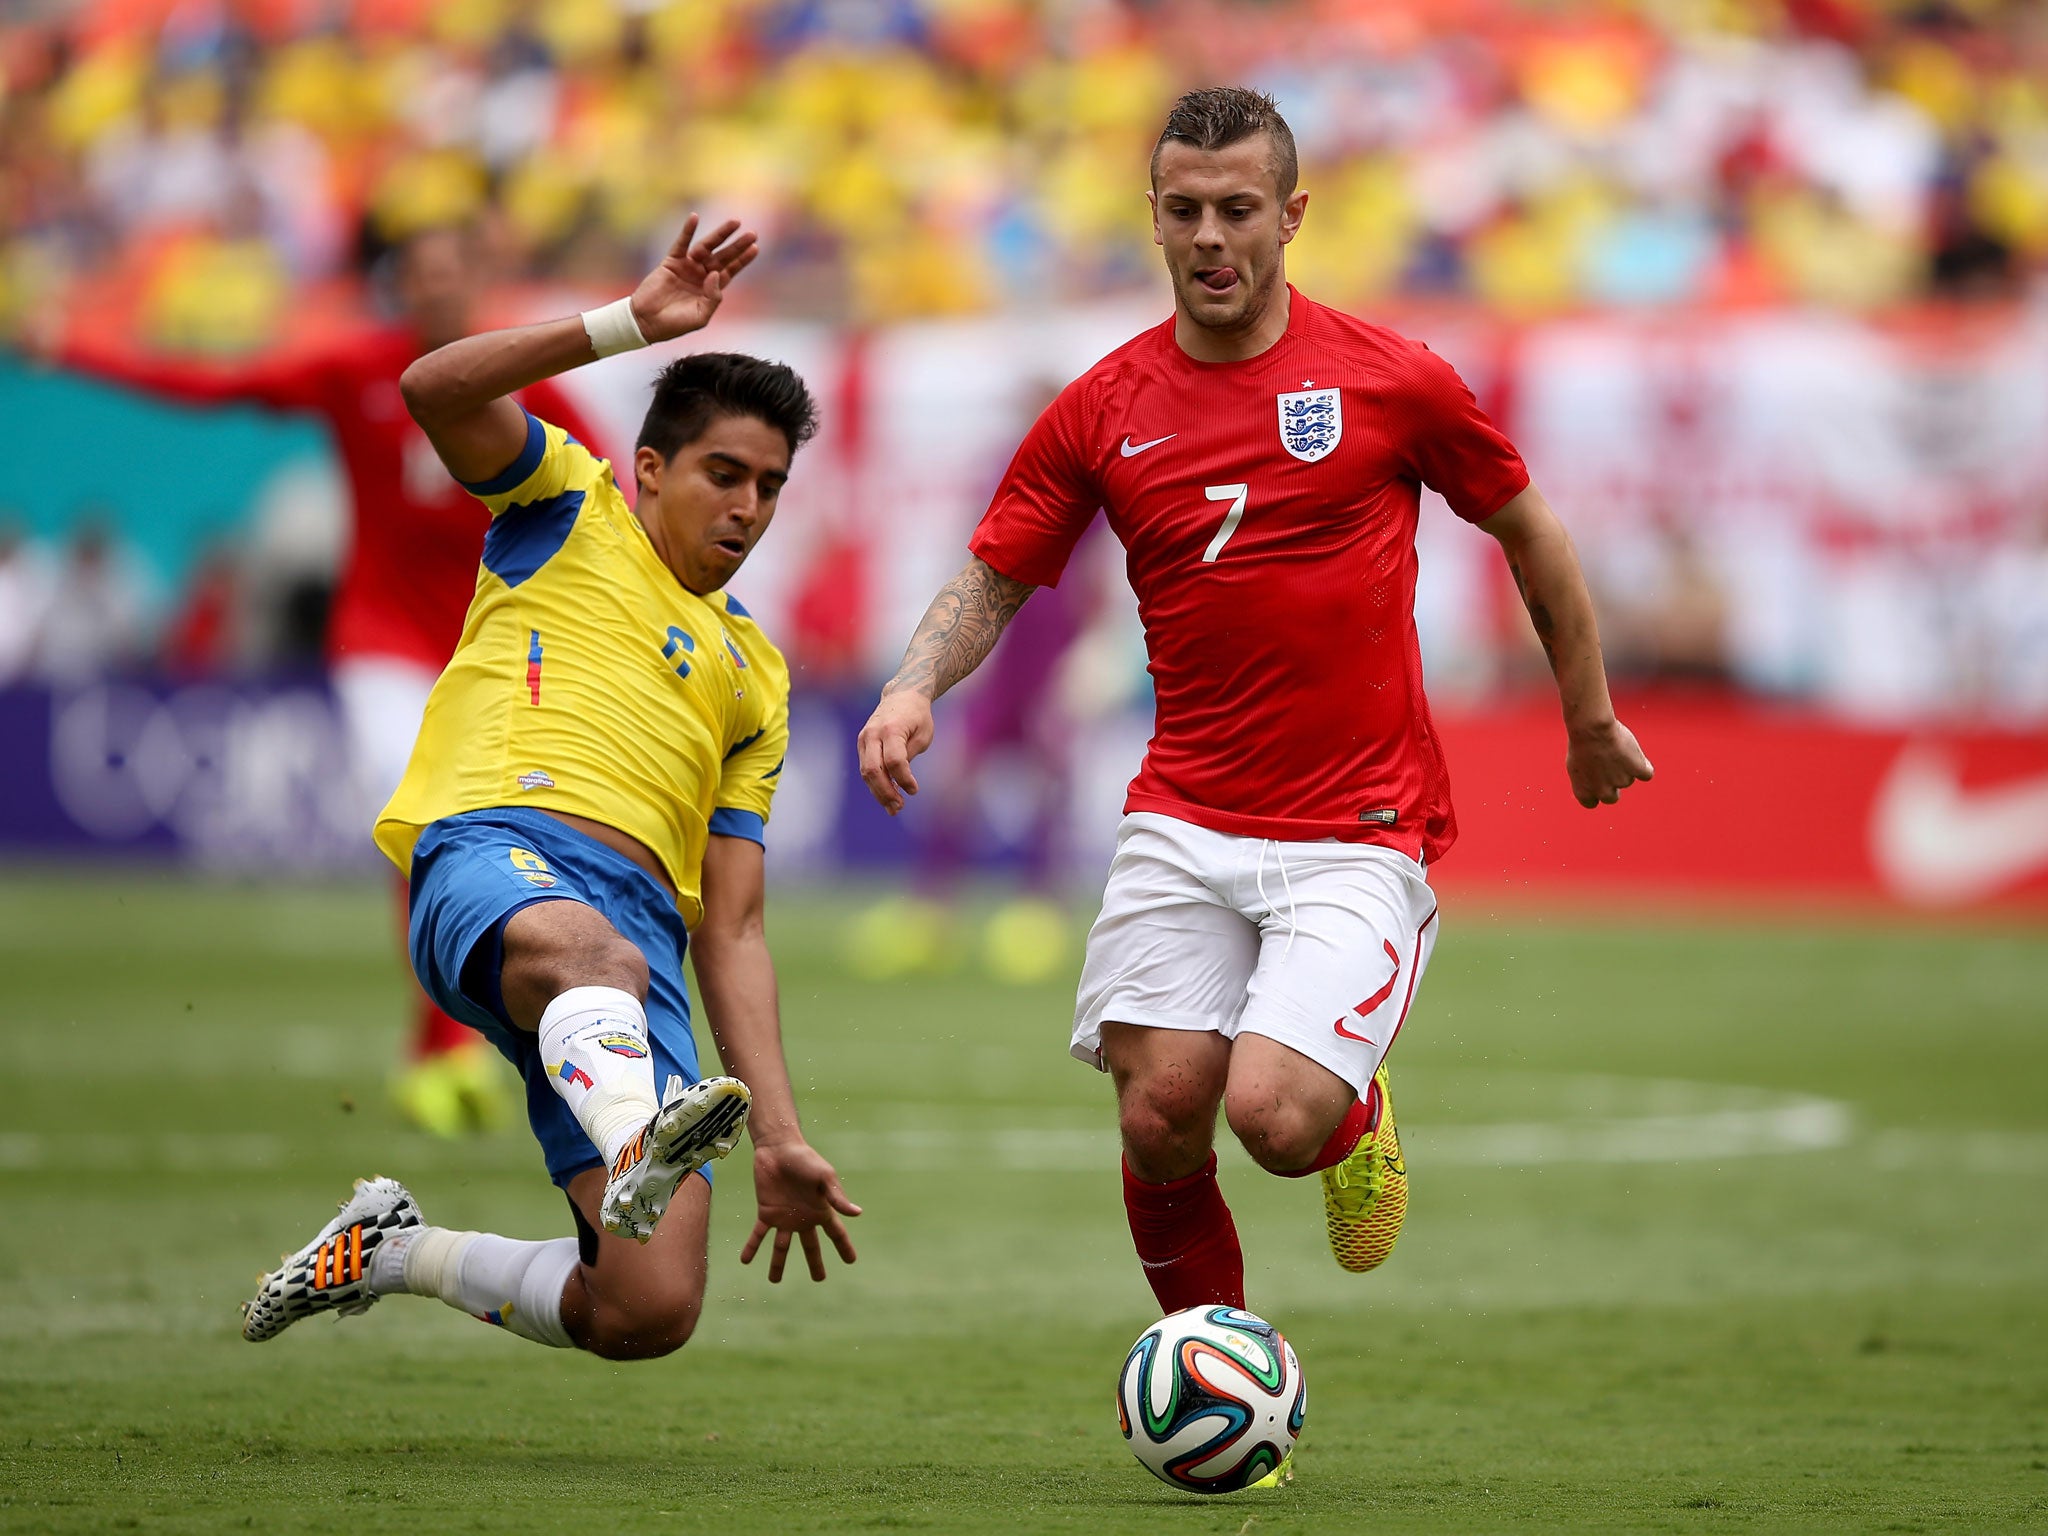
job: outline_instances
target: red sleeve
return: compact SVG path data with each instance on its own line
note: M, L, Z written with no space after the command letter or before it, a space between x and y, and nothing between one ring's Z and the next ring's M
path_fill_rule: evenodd
M584 446L594 458L612 460L601 435L597 433L589 418L573 401L569 393L552 380L542 380L519 392L517 397L531 414L562 428L568 436ZM620 465L613 459L615 478L631 474L631 464Z
M969 541L970 552L1007 578L1037 586L1055 586L1074 547L1103 501L1091 475L1080 429L1084 380L1069 385L1041 414L1021 444L989 506Z
M1472 522L1485 521L1530 484L1530 476L1516 449L1481 410L1469 388L1447 362L1418 343L1405 401L1410 417L1404 433L1414 477L1443 496L1457 516Z
M257 403L275 410L314 410L319 407L330 360L315 353L263 358L248 363L228 364L154 355L77 340L62 348L55 359L62 366L110 382L189 404Z

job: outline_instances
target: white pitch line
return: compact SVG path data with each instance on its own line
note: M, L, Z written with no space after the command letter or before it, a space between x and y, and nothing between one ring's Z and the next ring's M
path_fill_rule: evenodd
M1628 1163L1719 1161L1727 1158L1831 1150L1847 1145L1854 1136L1854 1117L1848 1106L1831 1100L1806 1099L1771 1108L1594 1120L1488 1125L1421 1126L1403 1138L1417 1160L1441 1166L1519 1166L1575 1162Z
M1609 1115L1480 1124L1413 1124L1403 1127L1404 1144L1415 1164L1434 1167L1497 1168L1564 1164L1672 1164L1832 1151L1858 1145L1877 1169L1902 1169L1931 1163L1978 1174L2048 1175L2048 1132L1963 1129L1944 1131L1889 1129L1860 1137L1849 1105L1815 1096L1777 1095L1778 1103L1754 1103L1769 1096L1757 1090L1728 1090L1750 1102L1743 1107L1632 1116ZM820 1130L821 1142L842 1171L928 1172L967 1167L1021 1173L1095 1172L1115 1162L1118 1146L1110 1126L1051 1126L1030 1123L940 1126L927 1123L872 1129ZM0 1174L58 1169L97 1172L152 1168L174 1173L265 1172L285 1166L288 1139L265 1133L167 1133L123 1136L0 1131ZM498 1146L484 1142L452 1150L418 1137L400 1151L389 1138L364 1135L360 1150L352 1137L329 1143L340 1162L365 1154L374 1139L380 1164L398 1155L416 1169L496 1166ZM928 1107L905 1105L902 1114L929 1113ZM1663 1083L1657 1096L1667 1099L1675 1084Z
M1998 1130L1970 1130L1948 1131L1894 1129L1877 1132L1869 1140L1872 1166L1889 1172L1912 1167L1939 1166L1960 1172L2048 1174L2048 1133Z
M96 1172L147 1169L178 1173L202 1173L236 1169L270 1169L284 1162L284 1138L263 1134L211 1133L166 1133L148 1136L60 1135L28 1132L0 1133L0 1171L17 1172L56 1167Z
M1768 1108L1547 1122L1421 1125L1403 1131L1404 1149L1416 1164L1444 1167L1502 1167L1570 1163L1670 1163L1831 1150L1850 1144L1855 1121L1848 1105L1825 1099L1801 1098ZM1116 1161L1118 1148L1113 1130L1022 1126L961 1128L907 1126L889 1130L843 1130L821 1135L837 1167L867 1171L929 1171L970 1165L1022 1172L1094 1171Z

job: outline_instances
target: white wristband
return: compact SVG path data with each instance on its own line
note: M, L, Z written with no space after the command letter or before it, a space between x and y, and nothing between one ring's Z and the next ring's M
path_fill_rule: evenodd
M640 330L632 313L630 297L625 297L596 309L582 312L581 319L594 352L600 358L646 347L649 343Z

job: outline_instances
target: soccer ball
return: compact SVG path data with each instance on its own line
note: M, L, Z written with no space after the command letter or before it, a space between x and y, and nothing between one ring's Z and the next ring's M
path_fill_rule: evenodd
M1221 1304L1188 1308L1165 1317L1141 1334L1123 1364L1118 1391L1119 1424L1137 1459L1164 1482L1182 1490L1210 1495L1240 1490L1277 1468L1294 1446L1304 1422L1307 1387L1293 1350L1275 1327L1246 1311Z

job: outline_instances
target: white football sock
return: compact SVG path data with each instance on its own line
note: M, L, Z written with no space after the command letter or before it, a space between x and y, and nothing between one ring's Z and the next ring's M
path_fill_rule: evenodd
M602 987L577 987L560 994L547 1006L537 1030L542 1062L553 1090L563 1098L609 1168L623 1149L659 1109L643 1004L626 991Z
M371 1290L378 1295L405 1294L436 1296L450 1306L540 1344L560 1348L574 1347L561 1321L561 1302L569 1278L580 1264L578 1241L568 1237L540 1242L516 1240L493 1234L423 1227L381 1243L367 1274Z

